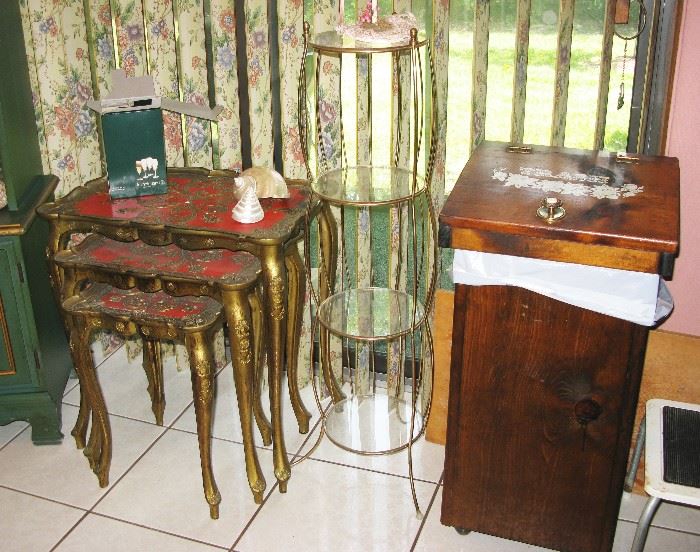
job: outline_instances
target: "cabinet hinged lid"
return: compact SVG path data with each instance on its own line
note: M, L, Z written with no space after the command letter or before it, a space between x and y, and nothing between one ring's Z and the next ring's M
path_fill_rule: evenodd
M442 245L453 247L642 271L668 273L678 249L679 235L679 161L674 158L617 154L609 152L538 146L514 146L498 142L484 142L474 152L460 176L440 215ZM536 215L546 197L560 199L565 215L550 223Z

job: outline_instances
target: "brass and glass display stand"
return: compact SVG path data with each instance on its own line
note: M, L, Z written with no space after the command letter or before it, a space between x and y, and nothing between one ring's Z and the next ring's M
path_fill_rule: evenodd
M318 333L322 380L333 403L322 413L323 423L319 441L324 434L341 449L364 455L383 455L408 449L409 474L414 502L419 513L413 478L411 445L421 436L429 413L433 351L429 321L436 281L436 220L430 188L434 161L432 108L437 100L434 84L429 89L423 85L428 75L423 66L433 67L429 41L414 28L399 42L374 44L356 41L335 31L312 34L307 22L304 27L304 53L299 80L299 131L312 190L323 201L325 211L336 210L340 217L338 228L320 226L320 263L318 290L312 293L316 306L311 335ZM341 96L339 100L339 167L331 169L322 133L320 81L322 68L328 59L338 59L342 54L391 55L393 63L392 87L398 106L409 104L409 110L398 109L391 128L394 141L391 166L347 165ZM353 232L346 232L346 213L368 208L372 218L381 206L393 212L393 237L382 255L372 254L370 286L358 287L355 281L351 282L346 241ZM309 104L306 60L308 52L315 66L315 97ZM331 339L341 340L342 369L332 367ZM386 262L391 247L395 263L392 276L374 268ZM387 386L383 381L378 361L387 357ZM389 350L394 357L390 386ZM313 177L311 155L319 173ZM424 176L419 173L419 163L425 166ZM312 377L318 404L319 391ZM307 243L307 267L311 266ZM371 236L367 248L374 250Z

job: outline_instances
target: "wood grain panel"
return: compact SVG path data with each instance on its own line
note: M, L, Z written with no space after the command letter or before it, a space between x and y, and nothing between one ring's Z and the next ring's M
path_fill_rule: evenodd
M556 549L583 552L610 550L614 534L648 329L644 327L562 303L513 286L457 286L455 300L455 317L442 517L443 523Z

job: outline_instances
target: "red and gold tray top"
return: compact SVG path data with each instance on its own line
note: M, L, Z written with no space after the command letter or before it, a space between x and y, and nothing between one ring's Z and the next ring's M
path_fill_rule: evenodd
M159 322L174 325L183 329L208 325L216 321L222 310L221 304L211 298L190 296L174 297L163 292L145 293L134 289L124 290L112 287L106 284L94 283L78 295L64 302L64 307L68 312L76 314L105 314L119 318L125 318L135 321Z
M231 212L237 201L233 193L234 187L233 176L210 175L206 170L170 169L168 173L168 190L167 194L121 199L111 199L108 193L107 180L103 177L89 182L53 204L47 204L40 209L40 214L46 217L57 217L72 220L97 220L100 224L111 223L121 226L141 227L151 230L185 229L189 232L240 236L269 241L288 238L295 228L303 224L304 216L312 206L310 189L301 185L288 184L289 197L281 199L275 198L264 198L260 201L265 214L261 221L251 224L243 224L232 219Z
M256 279L260 271L260 261L250 253L219 249L195 251L184 250L172 244L160 247L152 246L140 241L132 242L119 242L95 234L89 236L79 245L70 250L59 252L55 257L55 261L62 266L73 266L96 267L110 271L121 272L132 272L138 274L205 279L229 286L251 283Z

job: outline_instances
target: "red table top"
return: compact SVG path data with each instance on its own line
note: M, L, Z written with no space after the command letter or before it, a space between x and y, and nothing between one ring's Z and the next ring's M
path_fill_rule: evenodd
M312 205L310 188L300 185L289 185L289 198L262 198L261 203L265 216L261 221L251 224L240 223L232 219L231 212L237 201L233 193L233 176L210 175L204 170L170 169L168 173L168 192L164 194L121 199L110 199L105 176L87 183L56 202L42 206L39 211L42 216L96 222L118 226L131 226L153 230L161 229L194 232L270 240L286 240L303 220Z

